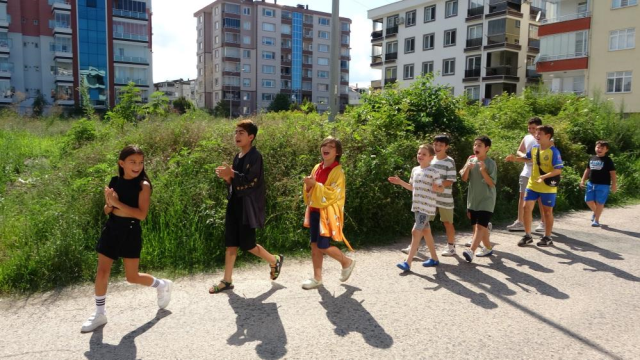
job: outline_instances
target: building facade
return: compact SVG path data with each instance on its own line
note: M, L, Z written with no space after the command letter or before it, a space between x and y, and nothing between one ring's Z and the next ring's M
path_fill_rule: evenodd
M169 101L173 101L181 97L183 97L192 102L195 106L196 102L196 80L189 80L177 79L177 80L154 83L154 91L160 91L164 93L164 95L168 97Z
M371 62L371 67L382 71L381 79L372 81L372 86L381 88L386 84L398 82L400 87L406 87L422 74L434 73L434 83L449 86L454 95L466 94L470 99L477 100L489 99L504 92L520 93L528 83L540 82L535 69L535 59L539 52L538 28L545 15L546 1L503 0L405 0L369 10L368 17L373 22Z
M636 29L640 23L640 7L637 0L553 0L549 2L547 18L540 27L541 51L537 64L537 71L542 74L545 85L554 92L570 92L592 96L599 94L612 101L625 112L640 112L640 97L633 87L633 74L637 76L640 65L640 49L636 48Z
M341 18L341 40L339 44L331 44L331 14L311 10L306 6L290 7L264 1L219 0L194 13L197 20L197 103L199 107L211 109L221 101L228 101L233 115L247 115L268 107L277 94L284 93L294 102L310 101L316 104L319 111L327 111L329 102L330 64L330 46L341 46L340 102L343 107L348 103L348 96L350 49L350 18Z
M29 106L38 95L42 94L47 103L63 106L76 106L80 98L77 90L82 81L86 85L91 102L97 108L113 107L117 101L118 90L132 81L142 90L143 101L147 99L152 85L151 27L151 0L0 0L0 89L3 95L0 99L0 103L17 103L21 106Z

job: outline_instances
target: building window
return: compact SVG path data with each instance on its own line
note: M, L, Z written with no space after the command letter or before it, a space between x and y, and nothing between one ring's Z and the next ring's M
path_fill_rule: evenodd
M350 31L350 23L344 22L342 22L341 25L341 31Z
M243 78L243 87L250 87L251 85L251 79L247 78Z
M416 10L412 10L414 11L410 11L405 14L405 27L407 27L414 26L416 23Z
M243 36L243 44L248 45L252 44L251 43L251 36Z
M404 72L404 77L403 77L405 80L414 78L414 64L406 64L405 66L404 64L404 69L403 74Z
M329 88L329 85L327 84L318 84L318 91L324 92L328 92Z
M458 0L450 0L445 3L445 18L456 16L457 16L458 12Z
M251 65L249 64L243 64L242 67L242 72L246 73L250 73L251 71Z
M482 46L482 42L483 28L482 24L477 24L479 25L473 25L468 27L467 38L467 43L466 47ZM533 37L536 38L538 37Z
M624 71L620 72L611 72L607 73L607 93L624 93L631 92L632 75L632 71Z
M214 53L215 58L219 58L219 50L215 50Z
M262 101L273 101L275 97L275 94L273 93L262 93Z
M242 50L242 58L246 59L250 59L251 57L251 51L249 50Z
M325 44L318 44L318 51L320 52L327 53L331 50L330 49L329 45Z
M569 59L587 56L588 42L588 31L578 31L580 32L565 33L542 37L540 47L541 51L540 56L540 61L550 61L562 59Z
M249 21L245 21L243 24L243 29L246 30L251 30L251 22Z
M322 39L326 39L329 40L330 38L330 33L326 31L318 31L318 38Z
M405 39L405 41L404 48L405 46L404 52L407 53L411 53L415 52L415 39L416 38L413 37Z
M219 44L219 36L215 36L214 41L215 44Z
M275 66L271 65L262 65L262 73L265 74L274 74L275 72Z
M275 58L275 52L269 51L262 51L262 59L269 60L274 60Z
M434 45L435 35L436 34L433 33L429 34L423 35L423 50L430 50L434 49Z
M465 93L468 99L471 100L476 101L480 100L480 86L472 86L468 87L465 87Z
M329 73L328 71L318 70L317 75L318 78L322 78L324 79L329 78Z
M434 62L432 61L422 62L422 75L424 75L435 72L434 71Z
M220 29L219 28L219 23L217 20L214 25L216 30Z
M215 72L218 73L220 72L220 68L219 64L215 64ZM202 70L202 68L198 69L201 70Z
M446 30L444 33L444 47L453 46L457 45L456 44L456 29L451 29L453 30Z
M243 92L242 95L242 100L247 101L251 100L251 93L247 92Z
M262 82L262 87L267 88L274 88L275 86L275 80L271 79L263 79Z
M626 29L622 30L615 30L610 32L609 45L609 51L629 49L635 48L635 29Z
M431 5L433 6L428 6L424 8L424 21L425 23L435 21L436 19L436 5Z
M319 57L317 63L318 65L327 66L329 65L329 59L327 58Z
M349 45L350 40L350 36L345 34L341 35L341 44L344 45Z
M203 20L203 15L199 15L198 18L198 24L202 24Z
M455 58L451 58L449 59L444 59L443 62L443 68L442 75L445 76L454 75L455 73Z
M397 68L395 67L389 67L385 69L385 83L390 82L395 82L397 78Z
M262 31L273 32L275 31L275 24L269 23L263 23L262 29L264 30Z
M612 0L612 8L614 9L631 6L636 5L637 5L638 1L639 0Z
M262 37L262 44L268 46L274 46L276 41L276 39L272 37Z
M274 9L267 8L263 8L263 16L266 17L275 17L276 15L276 13Z
M328 103L328 98L326 97L318 97L317 99L317 103L320 105L327 105Z
M319 17L318 20L318 24L324 26L330 26L330 19L328 18Z
M386 54L396 54L398 50L398 42L396 41L392 41L394 42L388 42L386 45Z
M243 7L242 12L243 10L243 15L250 15L251 13L251 8L249 7Z

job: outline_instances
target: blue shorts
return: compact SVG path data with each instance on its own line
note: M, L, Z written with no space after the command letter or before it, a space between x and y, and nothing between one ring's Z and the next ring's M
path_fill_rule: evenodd
M423 230L430 229L430 223L428 223L432 220L430 215L416 211L414 214L415 221L414 225L414 229L417 230L421 231Z
M541 198L542 205L549 207L554 207L555 205L557 193L543 193L537 192L528 188L527 188L525 192L524 201L536 201Z
M587 202L594 201L599 204L605 204L609 194L610 190L610 185L598 184L592 184L589 180L586 185L586 189L585 200Z
M330 245L331 238L322 236L320 234L320 212L314 211L310 211L310 242L315 243L319 249L329 249Z

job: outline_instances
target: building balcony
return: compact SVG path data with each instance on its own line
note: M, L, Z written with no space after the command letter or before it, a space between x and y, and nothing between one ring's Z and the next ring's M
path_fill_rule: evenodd
M115 77L114 82L115 84L122 85L127 85L131 82L132 82L136 85L144 86L148 86L148 79L144 78L140 78L120 77Z
M589 30L591 23L591 12L582 12L577 14L571 14L544 20L538 30L538 36L546 36L562 33L577 32L575 31Z
M375 55L371 56L371 65L372 67L377 66L382 66L383 64L383 55L381 54L379 55Z
M139 42L148 42L148 35L135 34L131 33L122 33L114 31L113 33L113 37L117 39L128 40Z
M373 31L371 34L371 42L376 42L385 40L384 39L383 30L376 30L378 31Z
M117 9L113 8L113 16L120 17L135 19L140 20L148 20L148 15L147 13Z
M529 38L528 41L528 51L531 52L538 53L540 50L540 39Z
M382 80L372 80L370 86L374 89L381 89L382 87Z
M508 65L497 65L499 66L487 67L485 77L483 77L483 81L497 80L506 81L513 81L518 82L519 78L517 75L517 67L512 66Z
M483 41L482 37L478 38L468 39L466 41L466 46L464 50L465 51L481 50Z
M522 0L489 0L489 11L485 18L497 17L500 16L507 15L520 18L523 18L523 13L522 15L521 8Z
M57 10L65 10L70 11L71 9L71 4L70 0L49 0L48 2L52 7L52 11Z
M12 74L14 71L14 64L12 63L7 62L3 62L1 63L0 64L0 78L11 78Z
M483 7L485 6L481 6L477 7L468 9L466 21L478 20L483 18L485 8Z
M487 44L485 45L485 49L491 49L504 47L519 50L521 49L520 40L519 35L515 34L510 34L505 33L501 34L487 35Z
M9 54L11 50L12 46L12 40L7 38L3 39L0 39L0 53L3 54Z
M70 24L65 22L60 22L52 21L50 24L50 28L52 28L53 34L56 35L60 34L67 35L71 35L72 33L72 29Z
M542 77L543 76L539 73L538 73L535 66L528 66L526 70L526 78L527 82L534 83L535 83L539 82Z
M586 52L582 53L577 53L549 56L551 55L541 55L536 65L536 69L538 73L562 71L581 70L588 69L588 56Z
M58 68L54 73L56 83L57 82L73 82L74 77L73 76L73 70L69 69Z
M8 29L9 26L11 22L11 16L8 14L4 14L4 16L2 17L0 17L0 28Z
M58 44L52 43L50 46L50 51L54 52L54 58L72 58L73 56L72 48L70 44L69 45L65 44Z
M558 17L541 20L541 23L545 25L548 24L552 24L554 23L570 21L579 19L590 18L591 16L591 12L585 11L583 12L563 15Z
M396 35L398 32L399 27L396 25L397 26L387 27L386 29L385 38L391 37Z
M471 69L465 70L465 77L463 78L463 82L467 82L478 81L481 75L481 69L479 68L477 69Z
M385 62L392 61L393 61L397 60L398 54L397 52L392 52L390 53L386 53L385 56Z
M386 86L388 84L393 84L397 82L397 78L393 77L391 78L385 78L384 85Z
M114 61L117 62L131 63L138 64L148 65L149 63L148 59L145 57L123 56L125 55L114 55Z

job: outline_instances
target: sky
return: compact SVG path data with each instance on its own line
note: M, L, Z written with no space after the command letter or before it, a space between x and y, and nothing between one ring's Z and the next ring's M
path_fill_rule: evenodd
M179 79L195 79L197 74L196 61L196 19L192 14L213 2L213 0L154 0L152 4L153 20L153 73L154 82ZM395 0L340 0L340 16L350 18L352 22L351 33L351 48L350 81L351 85L368 86L371 80L380 80L380 70L371 70L370 65L371 43L370 35L372 27L371 21L367 19L367 10L395 2ZM300 4L309 5L309 9L331 13L332 0L277 0L278 4L293 6ZM274 0L265 0L270 3Z

